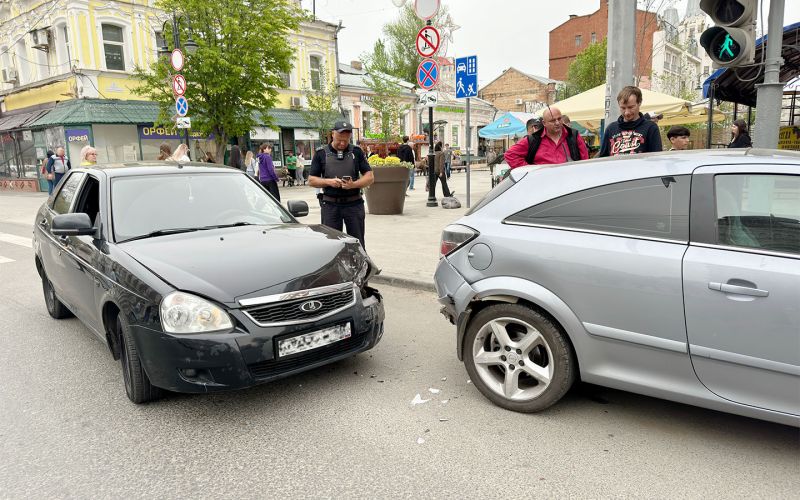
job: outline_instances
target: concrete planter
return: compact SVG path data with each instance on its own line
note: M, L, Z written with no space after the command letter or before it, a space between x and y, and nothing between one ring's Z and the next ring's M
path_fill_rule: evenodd
M374 182L366 191L366 198L368 209L370 214L381 215L395 215L403 213L407 183L409 178L409 169L401 166L379 166L373 168Z

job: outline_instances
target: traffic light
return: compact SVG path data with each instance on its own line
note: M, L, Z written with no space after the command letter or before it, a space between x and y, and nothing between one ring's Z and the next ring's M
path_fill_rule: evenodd
M701 0L700 8L711 17L715 25L705 30L700 37L700 43L713 61L715 68L724 67L736 67L753 63L755 58L755 22L757 15L757 0Z

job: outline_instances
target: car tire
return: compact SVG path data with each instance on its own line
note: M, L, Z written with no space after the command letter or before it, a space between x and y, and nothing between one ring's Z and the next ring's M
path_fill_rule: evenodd
M152 385L143 368L128 324L122 314L118 314L116 322L116 326L120 344L120 358L123 376L123 380L127 396L133 403L140 404L159 399L163 394L163 390Z
M43 274L42 282L44 297L48 313L53 319L63 319L72 316L72 314L69 310L57 297L51 282L47 276Z
M528 413L541 411L553 405L563 397L572 385L577 376L577 364L570 344L561 328L550 319L529 307L518 304L497 304L481 310L469 323L464 340L464 363L473 383L481 393L498 406L509 410Z

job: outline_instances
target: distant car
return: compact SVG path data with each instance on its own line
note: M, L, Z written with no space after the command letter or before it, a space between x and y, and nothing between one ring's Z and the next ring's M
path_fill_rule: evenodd
M457 352L476 387L496 405L525 413L543 410L558 401L576 380L800 427L800 153L750 150L663 153L596 160L555 166L517 168L465 216L444 230L435 281L443 313L457 326Z
M36 216L34 235L35 263L41 278L48 313L57 320L73 313L108 346L114 358L121 360L125 391L132 402L141 403L158 397L163 389L180 392L199 393L252 386L338 360L375 347L383 333L384 310L381 295L367 283L377 270L357 240L324 226L299 224L295 218L308 214L306 202L288 202L288 212L253 179L238 170L206 164L161 162L71 169Z

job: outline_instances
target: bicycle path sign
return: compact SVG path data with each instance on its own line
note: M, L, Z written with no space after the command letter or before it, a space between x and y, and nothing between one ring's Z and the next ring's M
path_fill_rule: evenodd
M425 90L429 90L435 86L438 82L440 74L439 66L437 62L432 59L424 59L419 65L417 71L417 81L420 87Z

